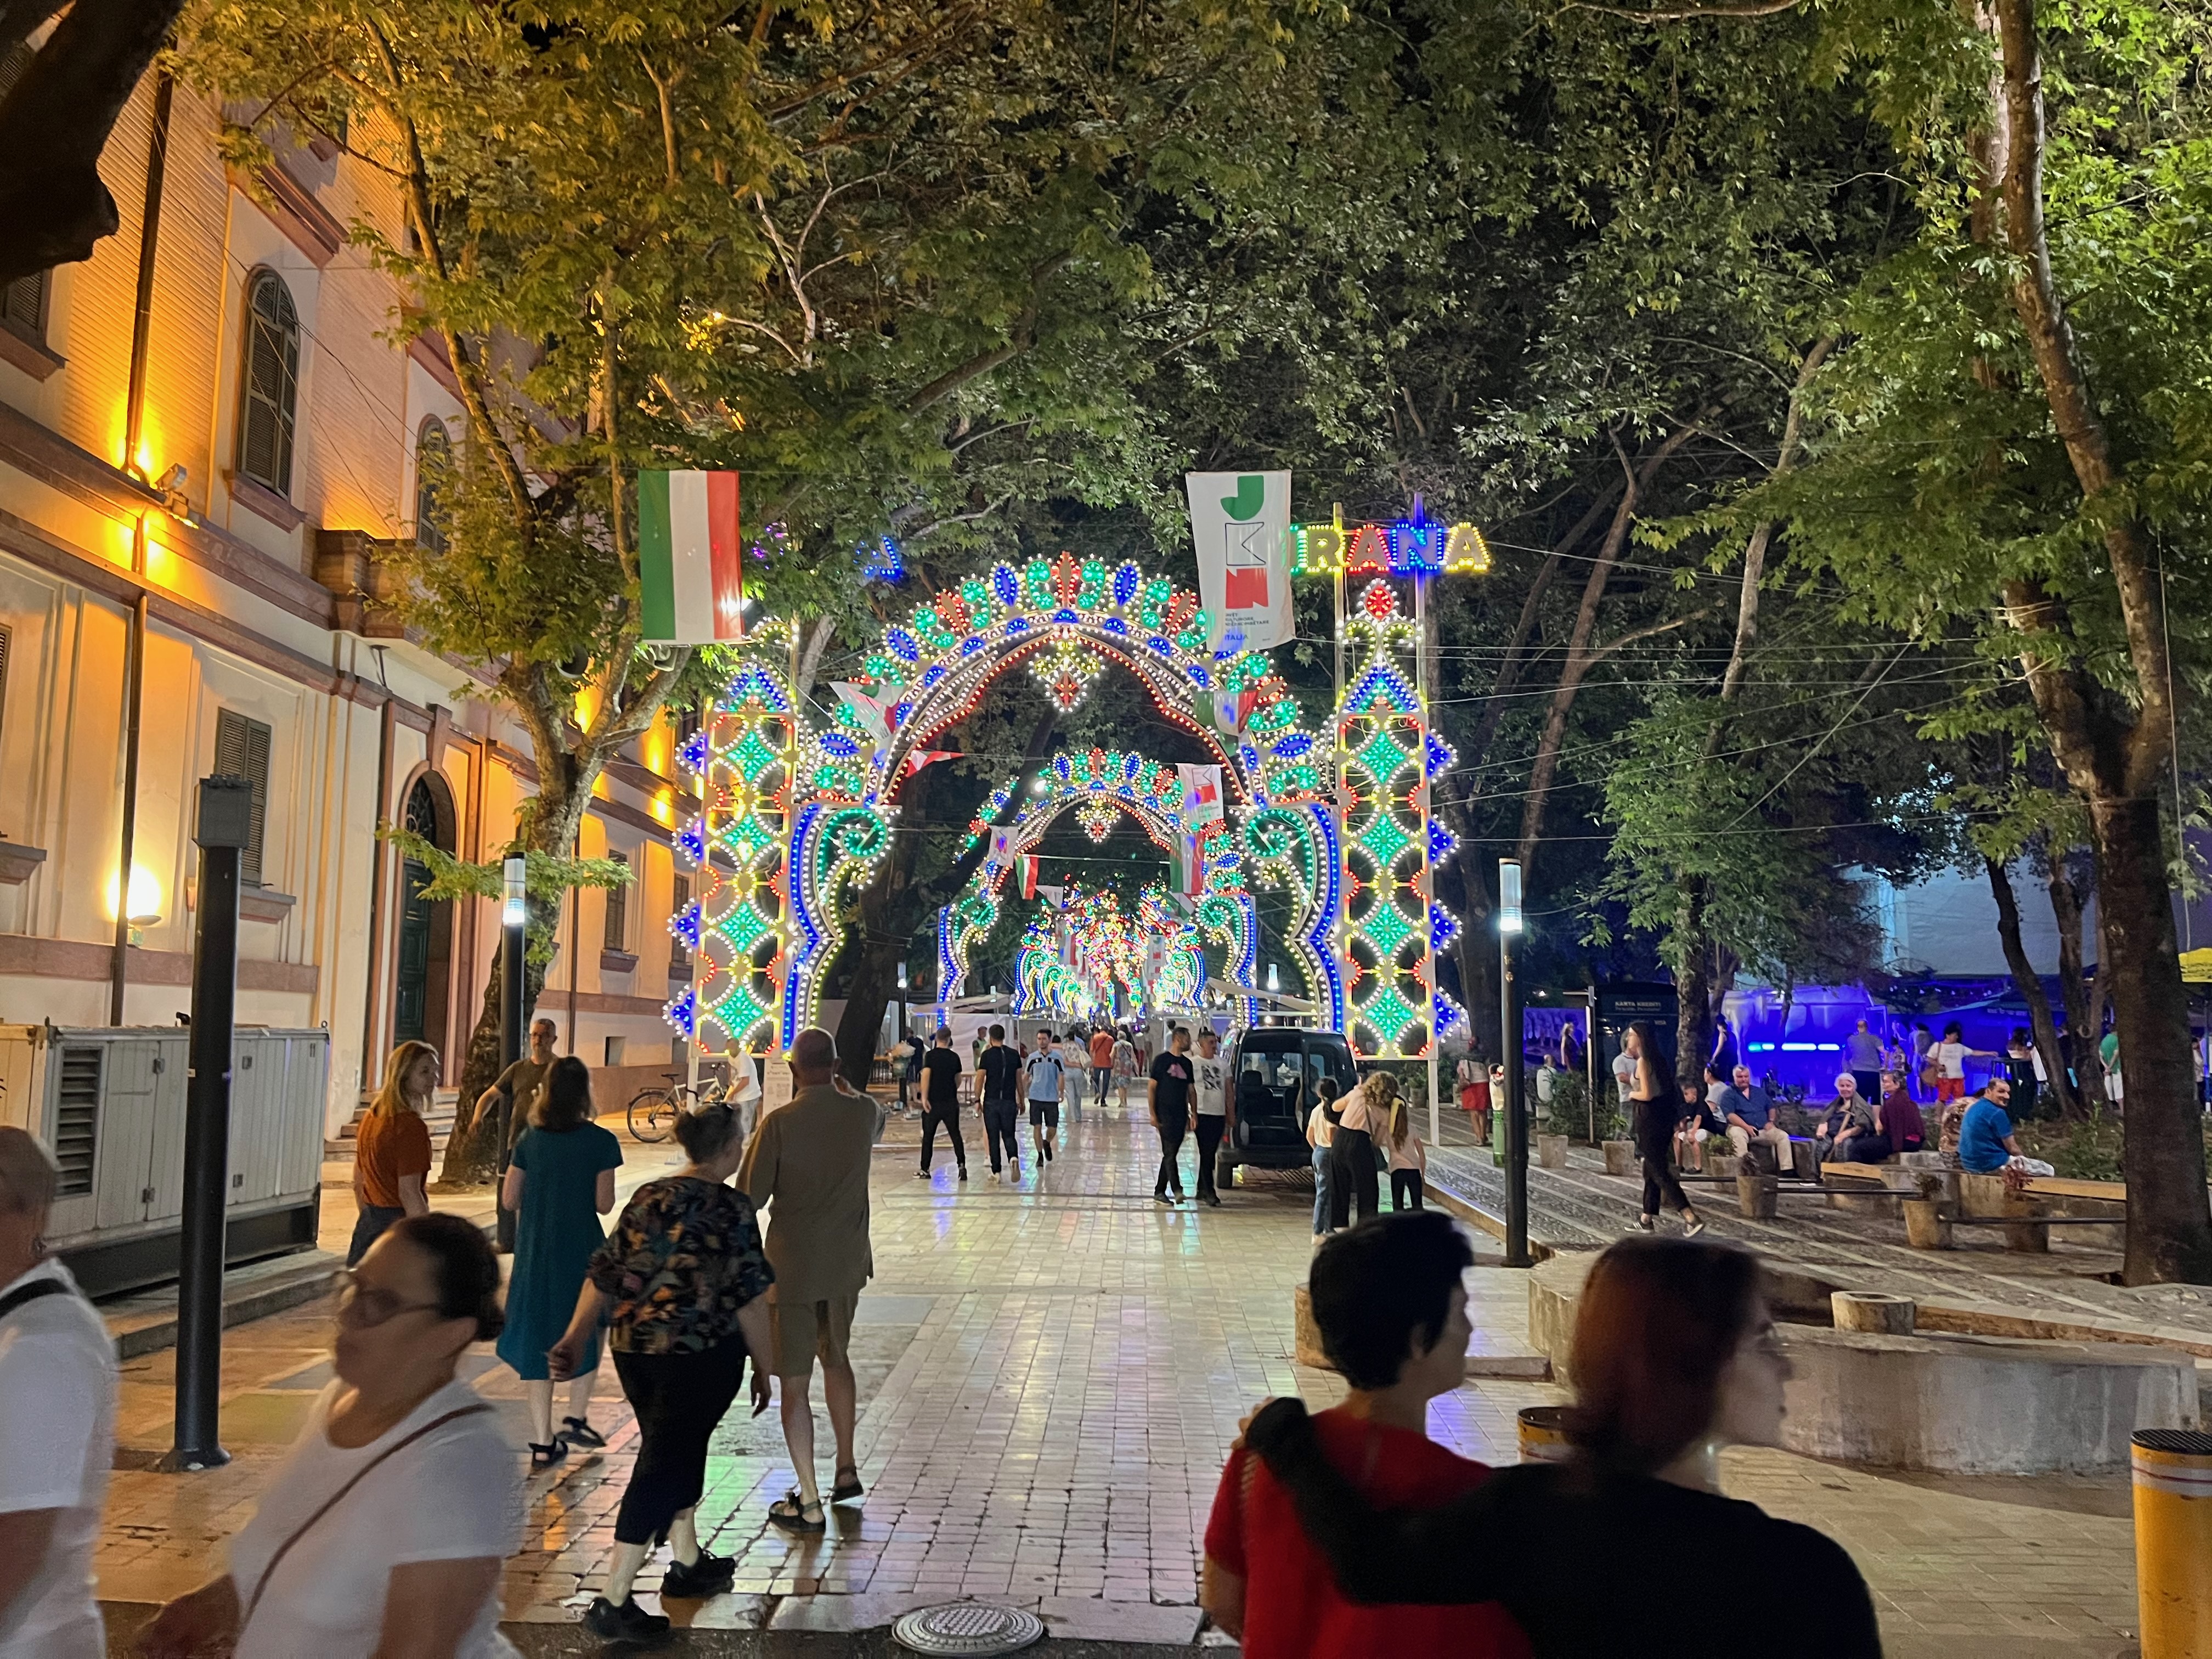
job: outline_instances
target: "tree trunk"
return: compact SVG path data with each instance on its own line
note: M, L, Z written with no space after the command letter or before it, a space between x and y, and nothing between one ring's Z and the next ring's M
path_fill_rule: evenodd
M2201 1114L2191 1060L2187 999L2179 969L2162 823L2155 797L2102 801L2092 805L2099 851L2100 981L2109 987L2125 1088L2124 1170L2128 1193L2124 1283L2212 1282L2212 1204L2209 1204Z
M1601 654L1592 647L1597 611L1623 550L1641 493L1662 465L1698 429L1695 421L1684 422L1657 446L1638 467L1630 469L1625 454L1620 457L1626 480L1624 492L1600 552L1592 563L1567 647L1566 659L1549 706L1531 771L1517 848L1525 891L1532 886L1534 854L1538 846L1568 716L1583 680Z
M2047 839L2038 850L2053 912L2057 936L2060 991L2069 1023L2069 1036L2076 1060L2074 1098L2077 1109L2086 1109L2096 1043L2102 1021L2094 1016L2085 973L2083 905L2081 894L2068 867L2066 852L2053 849ZM2081 1045L2089 1045L2086 1055Z
M1462 849L1449 866L1449 873L1460 885L1462 898L1459 911L1461 930L1453 945L1462 996L1468 1018L1470 1046L1474 1053L1486 1059L1500 1054L1497 944L1492 926L1492 905L1489 892L1479 872L1469 866L1470 854Z
M438 1179L440 1188L475 1185L490 1180L495 1173L501 1148L501 1123L492 1116L473 1134L469 1130L477 1100L498 1078L504 1066L501 1055L501 1005L504 951L504 936L495 950L478 1016L465 1050L454 1118L443 1152ZM526 965L524 1021L526 1032L545 980L543 969Z
M1984 868L1997 908L2001 944L2014 983L2028 1008L2034 1042L2061 1115L2070 1119L2077 1115L2077 1107L2064 1065L2049 1000L2024 947L2016 896L2007 870L1999 860L1984 858Z
M1676 948L1675 983L1678 1003L1676 1074L1679 1083L1703 1086L1705 1065L1712 1046L1712 981L1705 921L1707 890L1704 877L1693 875L1684 879L1675 933Z

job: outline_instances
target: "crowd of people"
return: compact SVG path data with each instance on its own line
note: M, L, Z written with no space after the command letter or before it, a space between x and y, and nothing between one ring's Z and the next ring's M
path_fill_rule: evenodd
M475 1120L499 1119L501 1210L513 1217L514 1265L506 1279L483 1227L426 1207L427 1105L437 1059L404 1043L390 1059L358 1152L362 1216L337 1304L331 1380L208 1582L165 1605L137 1639L148 1656L514 1655L498 1627L502 1565L522 1544L526 1473L607 1443L591 1421L592 1382L605 1350L638 1431L605 1583L582 1617L593 1635L634 1646L665 1641L671 1619L638 1604L635 1581L663 1546L662 1598L708 1597L731 1587L735 1562L705 1549L698 1517L710 1442L742 1392L757 1416L778 1403L796 1484L766 1509L771 1524L801 1536L825 1531L828 1507L862 1499L851 1337L861 1290L872 1275L868 1173L884 1112L839 1076L833 1038L811 1029L788 1051L793 1094L747 1138L738 1112L711 1102L678 1117L682 1167L638 1186L614 1217L622 1143L592 1121L590 1070L544 1033L531 1072L508 1071ZM1463 1380L1469 1247L1449 1216L1423 1208L1425 1152L1395 1076L1377 1070L1340 1099L1325 1079L1310 1117L1318 1192L1310 1303L1324 1348L1352 1390L1342 1406L1310 1416L1293 1401L1260 1410L1224 1470L1205 1536L1204 1606L1252 1654L1328 1659L1392 1650L1608 1656L1648 1644L1648 1609L1675 1588L1677 1563L1632 1550L1620 1572L1589 1580L1575 1540L1693 1535L1732 1559L1789 1560L1791 1574L1753 1574L1701 1652L1750 1653L1794 1608L1801 1581L1820 1583L1825 1613L1792 1650L1841 1656L1879 1652L1866 1586L1832 1541L1717 1495L1715 1447L1776 1443L1785 1376L1755 1259L1734 1246L1637 1237L1599 1258L1579 1306L1568 1463L1492 1472L1427 1440L1425 1405ZM94 1659L108 1650L90 1575L115 1437L116 1367L103 1322L41 1242L60 1171L49 1150L24 1130L0 1130L0 1659ZM1215 1033L1171 1028L1144 1082L1162 1153L1155 1196L1182 1200L1179 1150L1195 1131L1198 1198L1215 1201L1211 1170L1233 1102ZM1054 1158L1060 1108L1085 1092L1050 1033L1024 1051L993 1028L977 1057L975 1099L994 1156L1017 1168L1018 1109L1028 1103L1033 1158ZM1646 1223L1670 1187L1675 1091L1648 1026L1631 1030L1632 1098L1645 1106ZM1771 1107L1741 1067L1713 1067L1702 1103L1738 1153L1772 1133ZM962 1163L960 1059L937 1032L921 1069L926 1137L943 1127ZM1967 1167L2015 1154L2001 1079L1958 1112L1957 1150ZM520 1457L463 1363L484 1341L520 1380L531 1441ZM1853 1149L1884 1127L1844 1076L1831 1139ZM818 1480L811 1394L817 1369L834 1442L827 1487ZM1380 1212L1385 1170L1395 1213Z

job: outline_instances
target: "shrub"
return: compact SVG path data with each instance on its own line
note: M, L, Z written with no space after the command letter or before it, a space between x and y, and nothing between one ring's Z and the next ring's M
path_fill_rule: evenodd
M2015 1126L2016 1138L2024 1155L2050 1163L2059 1176L2073 1179L2110 1181L2123 1180L2124 1132L2121 1121L2099 1107L2085 1119L2069 1121L2053 1120Z

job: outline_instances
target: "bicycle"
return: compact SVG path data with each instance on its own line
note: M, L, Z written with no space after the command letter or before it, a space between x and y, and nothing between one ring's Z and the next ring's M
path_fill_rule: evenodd
M677 1074L671 1073L665 1087L643 1089L630 1101L626 1110L627 1125L632 1138L641 1143L655 1143L669 1138L678 1114L720 1102L725 1085L712 1079L696 1086L675 1081Z

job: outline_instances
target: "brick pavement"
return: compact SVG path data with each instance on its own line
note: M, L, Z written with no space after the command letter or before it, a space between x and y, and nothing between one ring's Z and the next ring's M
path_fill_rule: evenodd
M1094 1113L1048 1173L1015 1188L992 1185L978 1149L964 1188L941 1155L933 1182L915 1179L912 1123L896 1123L875 1161L877 1277L856 1327L865 1504L836 1512L826 1539L794 1540L767 1526L763 1510L791 1481L775 1418L727 1419L718 1438L701 1521L712 1548L738 1558L735 1594L667 1610L697 1628L855 1629L926 1601L982 1595L1038 1607L1058 1634L1185 1644L1195 1639L1198 1547L1221 1458L1239 1416L1262 1395L1296 1390L1320 1405L1337 1397L1336 1380L1291 1363L1291 1293L1309 1259L1310 1191L1291 1177L1261 1176L1214 1210L1161 1209L1149 1197L1154 1154L1149 1130ZM1893 1654L1971 1659L2003 1640L2005 1659L2123 1651L2134 1610L2125 1482L1959 1482L1837 1468L1777 1452L1729 1452L1723 1463L1729 1490L1831 1532L1853 1551L1874 1584ZM203 1577L322 1382L325 1306L234 1331L225 1434L238 1459L228 1469L185 1479L121 1468L100 1564L103 1595L118 1601L160 1600ZM569 1620L601 1582L635 1435L608 1370L593 1410L611 1445L532 1480L530 1540L507 1575L508 1618L538 1624ZM1481 1380L1437 1402L1432 1430L1468 1455L1512 1458L1515 1411L1561 1396L1541 1384ZM1479 1348L1510 1352L1523 1345L1525 1281L1498 1269L1474 1275ZM1701 1561L1687 1540L1685 1607L1725 1616L1728 1564ZM469 1361L482 1391L519 1416L519 1385L484 1352ZM125 1438L143 1448L162 1357L153 1356ZM1607 1541L1592 1540L1592 1571L1602 1571Z

